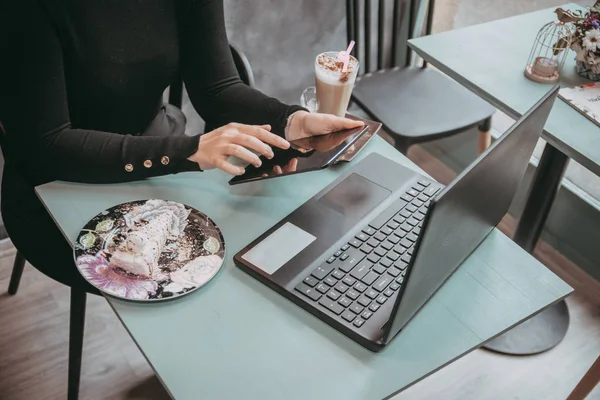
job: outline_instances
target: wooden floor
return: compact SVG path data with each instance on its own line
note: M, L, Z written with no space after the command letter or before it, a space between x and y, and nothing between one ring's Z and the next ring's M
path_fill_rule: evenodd
M398 395L394 400L413 399L524 399L563 400L600 353L600 285L550 247L542 243L534 255L577 290L568 300L571 313L571 324L566 338L559 346L541 355L524 357L509 357L482 350L478 350L436 373ZM18 294L12 297L6 294L14 254L14 250L8 241L0 245L0 400L27 400L64 399L66 391L69 291L27 265ZM91 297L88 302L81 391L81 399L150 399L169 399L154 374L103 298ZM448 183L454 176L445 166L416 146L409 154L410 158L441 182ZM500 228L509 234L514 227L514 221L505 218ZM600 399L600 386L590 394L589 399Z

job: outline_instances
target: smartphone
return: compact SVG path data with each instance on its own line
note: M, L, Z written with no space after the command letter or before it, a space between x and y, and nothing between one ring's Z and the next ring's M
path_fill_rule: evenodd
M274 156L271 160L261 155L262 165L258 168L251 164L247 166L243 175L233 177L228 183L231 185L283 176L317 170L326 168L332 164L360 138L369 130L369 125L323 135L319 135L293 141L290 141L290 148L286 150L274 149Z

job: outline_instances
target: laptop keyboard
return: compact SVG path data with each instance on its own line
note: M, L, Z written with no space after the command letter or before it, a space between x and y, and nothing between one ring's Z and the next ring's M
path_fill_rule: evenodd
M320 307L327 309L347 322L359 328L379 310L381 306L399 290L404 281L404 277L431 198L440 190L429 181L419 180L416 184L364 227L346 244L329 257L326 262L311 272L295 289Z

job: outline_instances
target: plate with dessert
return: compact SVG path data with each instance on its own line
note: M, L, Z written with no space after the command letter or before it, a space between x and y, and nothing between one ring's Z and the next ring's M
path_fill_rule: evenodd
M198 210L180 203L157 199L124 202L97 215L86 224L78 235L74 251L77 268L87 281L102 292L123 299L141 301L160 301L188 294L201 287L213 278L222 266L225 253L225 244L221 231L212 220Z

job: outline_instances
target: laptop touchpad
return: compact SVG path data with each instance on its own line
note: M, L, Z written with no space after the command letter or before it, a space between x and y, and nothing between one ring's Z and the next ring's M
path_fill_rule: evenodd
M391 194L391 191L369 180L358 174L353 173L322 196L318 201L322 204L353 220L360 219L384 200Z

